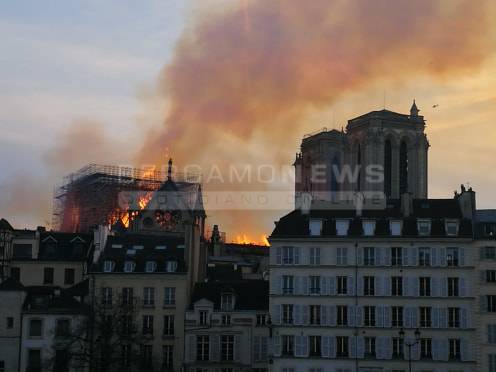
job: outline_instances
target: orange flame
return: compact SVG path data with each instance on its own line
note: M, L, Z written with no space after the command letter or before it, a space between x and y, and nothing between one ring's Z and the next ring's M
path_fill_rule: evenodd
M240 234L239 236L238 234L234 240L234 243L239 244L251 245L255 245L270 246L266 235L262 235L258 241L254 241L256 240L250 238L245 234Z
M153 193L151 192L149 192L139 197L138 204L140 210L143 210L147 205L152 198L153 197Z

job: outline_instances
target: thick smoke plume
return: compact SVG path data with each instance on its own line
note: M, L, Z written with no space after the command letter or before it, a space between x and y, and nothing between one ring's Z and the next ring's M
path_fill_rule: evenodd
M160 81L160 91L169 106L163 117L163 126L150 132L138 158L141 163L162 162L165 149L182 165L193 163L204 165L214 164L224 167L235 161L289 163L305 117L309 112L327 108L344 94L360 89L379 80L402 82L424 75L443 79L453 77L478 67L489 55L491 39L490 18L493 9L489 2L461 0L455 1L359 0L355 1L327 0L246 0L224 10L200 17L183 34L177 44L173 60L164 69ZM231 186L238 189L264 189L263 185L248 185L244 183ZM252 145L255 140L264 146ZM205 189L218 187L206 184ZM239 219L231 226L240 226Z

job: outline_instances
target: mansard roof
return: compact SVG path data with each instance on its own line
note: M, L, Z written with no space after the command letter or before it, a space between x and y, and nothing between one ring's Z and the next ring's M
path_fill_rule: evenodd
M203 299L207 299L214 304L214 310L221 310L221 294L228 292L233 293L236 297L234 311L239 310L255 310L266 311L269 307L269 282L264 280L229 280L227 281L212 281L196 284L193 291L190 308L193 308L194 303Z
M38 256L37 260L50 261L84 261L91 246L93 239L93 234L53 232L45 232L40 234L40 243Z
M323 226L322 237L336 237L336 219L346 219L351 220L348 235L341 238L362 236L363 232L361 228L363 220L376 220L376 227L374 236L379 237L390 236L389 220L401 220L403 224L403 229L401 237L418 237L417 224L418 219L429 219L431 223L431 233L429 237L448 237L445 232L444 221L453 219L460 221L458 237L472 237L472 222L463 218L459 204L456 199L414 199L412 203L412 210L409 216L405 217L402 212L400 200L388 200L386 207L382 209L364 209L358 218L354 209L333 209L321 210L311 209L307 215L296 209L278 220L270 238L303 237L309 236L309 219L323 219Z
M6 220L6 219L2 218L0 220L0 230L7 230L12 231L14 230L10 223Z
M178 264L176 273L186 272L186 266L184 258L184 247L185 241L184 237L171 236L167 235L137 234L126 234L117 236L109 236L105 247L96 264L91 267L91 272L103 272L104 262L108 260L114 262L115 266L113 273L118 272L124 272L124 262L131 261L135 263L134 273L145 273L146 262L153 261L157 264L157 270L153 273L162 273L166 272L165 267L167 261L176 261Z

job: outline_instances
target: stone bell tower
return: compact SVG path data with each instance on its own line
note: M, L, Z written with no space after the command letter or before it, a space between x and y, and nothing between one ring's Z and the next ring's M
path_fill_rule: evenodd
M428 149L429 145L425 132L425 122L423 116L419 115L419 110L414 100L410 110L410 115L397 113L387 110L374 111L350 120L347 126L351 164L360 165L363 174L367 166L374 165L382 166L384 173L384 182L369 182L367 176L359 177L359 181L354 185L355 190L372 191L383 191L387 198L394 199L399 199L402 193L411 193L414 198L427 198L428 172Z

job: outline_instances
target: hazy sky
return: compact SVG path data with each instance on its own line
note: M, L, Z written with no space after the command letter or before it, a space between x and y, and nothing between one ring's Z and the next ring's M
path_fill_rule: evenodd
M377 44L398 54L377 59L367 50L369 30L354 25L349 19L372 16L353 9L335 9L346 27L339 31L311 18L311 11L322 13L317 6L301 17L297 4L293 15L290 5L272 13L260 7L270 3L257 0L211 0L207 2L178 0L116 1L95 0L75 1L33 1L0 2L1 53L0 58L0 168L0 217L6 217L17 227L45 224L49 219L52 188L61 176L90 162L130 164L136 161L136 152L141 151L140 159L157 159L157 148L142 147L151 127L160 133L166 119L167 104L179 99L183 93L162 88L161 71L168 65L188 94L198 93L193 103L204 102L204 85L193 90L191 76L196 74L200 66L218 63L226 72L219 81L219 89L231 84L239 66L242 74L257 67L253 85L246 93L270 92L263 98L277 102L287 97L274 96L273 85L265 84L264 77L276 75L281 89L299 89L310 98L291 95L291 103L301 98L305 103L296 123L289 123L287 128L272 125L273 117L257 122L250 131L242 120L232 125L233 135L225 138L237 152L235 161L260 163L275 159L279 162L291 163L303 134L325 127L342 128L350 118L384 106L394 111L407 113L414 97L427 121L427 132L431 145L429 152L429 192L431 197L450 197L459 184L469 182L478 192L478 207L495 208L494 188L496 184L496 55L494 26L474 32L474 22L456 30L421 30L437 24L437 17L451 19L450 8L455 2L439 2L441 11L429 17L413 4L430 2L395 2L411 8L402 23L410 24L412 37L405 41L391 37L392 32L377 19L370 23L384 29L383 35L371 35L371 48ZM342 72L353 84L318 76L314 71L325 71L327 60L317 58L322 46L313 44L310 27L323 27L312 32L327 32L335 43L343 44L349 26L353 37L349 43L357 48L334 47L343 56L334 60L330 69L343 68L335 61L350 60L355 69ZM280 70L294 68L283 60L286 51L281 43L294 37L290 30L302 31L297 40L311 45L305 50L312 58L291 56L310 76L303 76L309 84L282 83L286 78ZM267 63L278 61L275 74L257 68L265 59L250 59L259 49L272 57ZM265 215L250 232L270 232L278 213ZM373 78L353 79L365 71L359 62L365 59L374 65ZM264 137L264 130L283 134L285 139L278 144ZM242 54L235 52L239 32L246 32ZM477 39L478 31L485 44L473 48L478 52L463 54ZM210 130L195 122L183 135L204 131ZM207 67L197 75L200 82L211 82L204 77L213 71ZM239 220L225 222L226 230L239 229ZM326 84L317 94L312 79ZM443 31L457 35L443 44ZM388 1L381 0L386 7L377 14L388 16ZM219 144L211 143L211 152L219 152ZM219 17L229 8L241 10ZM243 28L237 27L237 17L242 17ZM197 25L199 19L208 19L210 23ZM451 60L464 67L452 69ZM215 213L210 215L209 225L215 223ZM282 119L295 117L283 112ZM386 38L379 44L373 37ZM221 95L212 88L207 93ZM232 159L227 149L223 156ZM159 137L166 142L169 134ZM428 53L421 50L428 43ZM465 9L470 19L471 9ZM142 155L149 150L150 157Z

